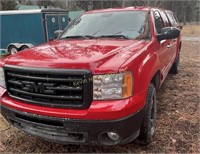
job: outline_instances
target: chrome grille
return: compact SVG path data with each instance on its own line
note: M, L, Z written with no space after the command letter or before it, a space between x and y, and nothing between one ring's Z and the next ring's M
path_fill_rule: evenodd
M92 80L89 78L93 78L89 70L66 69L49 69L43 68L45 69L37 68L21 67L15 66L7 65L4 67L6 80L6 85L9 96L15 99L20 100L27 103L35 104L43 106L67 108L88 108L92 100Z

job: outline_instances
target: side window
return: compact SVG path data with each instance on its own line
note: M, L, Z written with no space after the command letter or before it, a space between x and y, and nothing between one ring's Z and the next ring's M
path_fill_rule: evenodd
M160 11L160 13L164 22L166 27L169 27L170 25L169 19L168 18L165 12L164 11Z
M178 24L178 20L175 14L172 14L173 17L176 22L176 24Z
M173 13L169 12L167 12L167 15L169 19L172 26L177 26L178 25L177 20Z
M162 18L161 17L159 12L158 11L154 11L154 17L155 25L157 33L158 34L162 33L161 32L161 29L164 27Z

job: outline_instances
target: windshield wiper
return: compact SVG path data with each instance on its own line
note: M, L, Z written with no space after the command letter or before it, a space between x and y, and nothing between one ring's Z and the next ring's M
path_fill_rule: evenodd
M103 38L117 38L130 39L129 37L122 35L102 35L98 36L86 35L77 35L73 36L67 36L59 39L79 39L79 38L84 39L88 39Z
M130 39L129 37L122 35L102 35L100 36L95 37L98 38L117 38Z
M85 39L92 39L96 37L89 35L76 35L74 36L67 36L59 39L80 39L78 38Z

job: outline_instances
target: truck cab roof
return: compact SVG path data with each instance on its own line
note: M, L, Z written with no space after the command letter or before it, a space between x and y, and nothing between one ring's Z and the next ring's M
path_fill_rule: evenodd
M166 11L170 11L168 10L167 10L160 8L155 7L143 6L131 6L133 7L118 8L110 8L97 10L93 10L85 12L85 14L100 13L105 12L109 12L124 11L149 11L153 9L157 9Z

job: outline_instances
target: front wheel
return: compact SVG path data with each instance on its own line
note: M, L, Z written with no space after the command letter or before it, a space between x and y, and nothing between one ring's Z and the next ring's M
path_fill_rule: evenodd
M142 123L140 130L140 133L138 138L137 139L138 143L142 145L147 145L151 143L153 139L154 133L155 135L156 121L157 108L156 99L156 89L154 85L154 84L151 83L149 86L146 99L146 103L144 109L144 115Z

